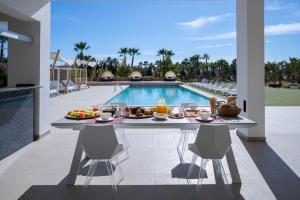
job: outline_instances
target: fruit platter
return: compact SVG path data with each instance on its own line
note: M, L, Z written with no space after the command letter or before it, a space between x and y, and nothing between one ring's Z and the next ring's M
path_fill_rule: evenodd
M148 118L152 117L155 110L154 109L154 108L135 107L126 107L124 111L125 112L125 116L126 118L135 119L139 119Z
M66 118L71 119L90 119L95 118L100 116L100 112L99 112L97 107L91 107L93 108L76 109L73 110L68 112L66 116Z

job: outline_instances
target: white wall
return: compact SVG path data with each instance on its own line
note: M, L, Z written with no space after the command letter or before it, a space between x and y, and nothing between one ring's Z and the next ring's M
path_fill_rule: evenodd
M40 135L48 131L50 127L50 124L48 118L47 111L49 103L49 82L50 78L49 71L50 41L50 7L51 9L50 3L45 4L31 16L31 21L27 20L23 21L0 14L1 20L8 21L9 30L31 36L33 39L33 43L24 43L13 39L9 39L8 47L9 51L8 78L8 86L13 87L18 83L32 83L43 87L40 89L36 90L36 112L35 125L36 135Z

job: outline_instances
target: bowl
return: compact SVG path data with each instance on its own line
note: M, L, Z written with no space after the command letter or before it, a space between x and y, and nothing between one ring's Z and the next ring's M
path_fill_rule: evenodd
M101 119L104 120L108 120L112 115L112 113L107 112L103 112L101 115Z
M208 120L211 115L211 113L207 112L201 112L200 111L199 116L202 120Z

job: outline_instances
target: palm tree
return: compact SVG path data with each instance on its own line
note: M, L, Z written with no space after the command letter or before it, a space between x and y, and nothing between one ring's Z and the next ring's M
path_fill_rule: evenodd
M131 63L130 67L132 68L133 67L134 59L135 55L140 55L139 49L135 48L130 48L129 47L128 52L132 57Z
M88 67L90 62L96 62L96 60L93 56L89 55L85 56L84 55L84 59L87 63L86 64L87 73L88 71ZM96 65L95 67L94 65L94 68L91 74L90 75L90 80L92 80L93 76L93 75L95 72Z
M7 41L7 38L3 36L0 36L0 41L1 45L0 49L1 47L0 52L0 62L1 64L4 60L4 46Z
M297 80L298 76L298 72L296 71L300 70L300 61L299 59L290 57L289 60L290 61L288 65L287 66L286 72L290 80L290 82L294 83Z
M208 70L208 61L210 58L210 56L206 53L204 53L202 58L205 59L206 69L207 72Z
M74 51L77 52L77 58L80 60L84 60L84 51L86 51L91 47L85 42L78 42L80 43L76 43L74 46Z
M190 63L192 64L192 68L191 70L195 76L197 73L197 75L201 75L199 74L201 73L199 67L200 62L199 62L201 58L201 56L197 54L192 56L189 58Z
M164 62L167 50L163 48L164 49L159 49L157 53L157 56L162 56L162 61Z
M121 47L118 53L120 54L120 57L123 57L123 64L127 65L126 64L126 56L129 52L129 49L126 47L122 48Z
M158 50L157 55L158 56L162 56L163 72L164 75L168 70L168 65L172 63L171 61L171 57L176 54L171 50L168 50L163 48L163 49Z

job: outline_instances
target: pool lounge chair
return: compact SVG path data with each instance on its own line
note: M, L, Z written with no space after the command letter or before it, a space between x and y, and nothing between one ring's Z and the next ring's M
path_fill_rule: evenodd
M74 91L78 89L78 86L75 84L70 80L69 79L69 84L67 80L62 80L61 83L63 87L63 92L64 90L64 89L67 84L68 83L67 89L69 93L69 91Z
M52 85L50 81L50 97L55 96L59 94L58 87L57 85L53 84Z
M54 96L59 94L58 81L50 81L50 97Z

